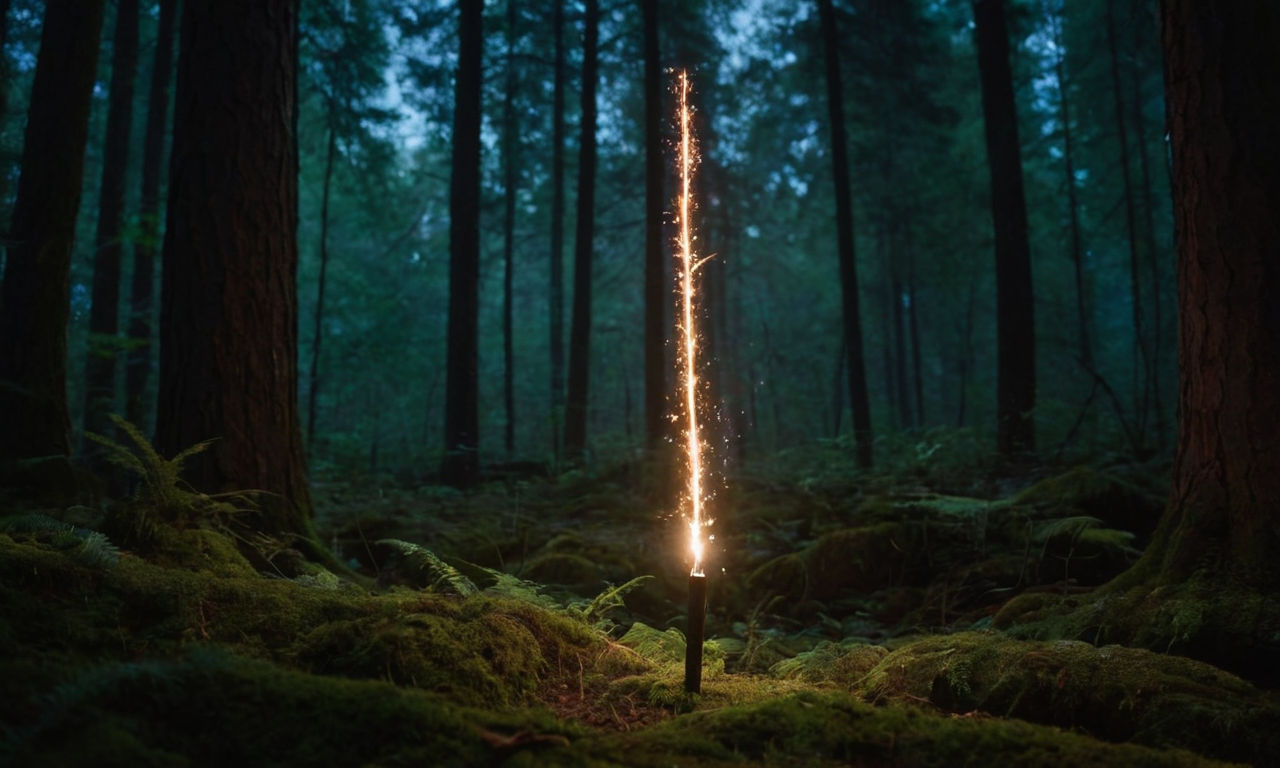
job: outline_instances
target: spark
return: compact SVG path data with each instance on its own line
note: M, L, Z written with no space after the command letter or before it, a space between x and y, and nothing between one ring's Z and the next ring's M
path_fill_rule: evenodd
M697 337L694 319L695 288L694 273L707 259L699 259L694 252L691 228L691 185L694 166L698 159L696 147L692 135L690 108L688 102L689 84L687 72L682 70L679 81L679 111L680 127L679 166L681 185L678 201L679 218L678 257L681 269L679 282L682 301L683 390L687 417L686 445L689 474L690 525L690 543L693 560L691 575L701 576L704 544L702 538L703 529L702 448L697 415Z

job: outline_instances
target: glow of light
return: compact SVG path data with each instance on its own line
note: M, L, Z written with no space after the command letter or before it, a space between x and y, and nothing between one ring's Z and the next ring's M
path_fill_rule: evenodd
M691 228L691 184L694 166L698 160L697 151L692 135L691 120L688 98L689 86L687 71L681 71L679 81L679 116L680 124L679 169L681 182L678 206L679 231L677 256L680 269L679 287L682 301L682 378L684 406L687 416L686 445L689 480L688 494L690 505L689 522L691 551L693 559L692 574L701 576L704 547L703 538L702 444L698 426L697 409L697 337L694 316L695 290L694 273L701 264L693 250Z

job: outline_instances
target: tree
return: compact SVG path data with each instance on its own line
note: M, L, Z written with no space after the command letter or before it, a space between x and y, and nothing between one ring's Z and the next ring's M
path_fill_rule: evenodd
M1274 681L1280 678L1276 637L1280 635L1280 565L1274 557L1280 542L1275 513L1280 504L1280 307L1273 298L1280 289L1280 222L1273 213L1280 204L1280 157L1272 138L1280 127L1280 60L1271 54L1280 33L1280 10L1268 2L1208 4L1192 0L1164 0L1161 10L1173 181L1179 296L1179 431L1170 496L1156 533L1136 564L1082 602L1064 619L1054 616L1056 626L1093 642L1134 644L1202 657L1220 666ZM1023 615L1018 600L1001 612L1011 622ZM1039 598L1028 596L1022 607L1035 605Z
M177 11L177 0L160 0L156 44L149 90L144 142L139 218L140 233L134 244L128 331L131 345L126 364L126 389L125 412L127 419L142 428L149 421L151 409L146 404L146 390L152 367L153 301L154 266L161 235L161 205L160 188L168 118L173 49Z
M549 296L550 366L550 416L553 460L559 461L561 444L560 417L564 393L563 305L564 301L563 276L563 259L564 181L564 147L565 117L564 96L566 73L564 34L564 0L554 0L553 16L554 58L552 120L552 178L550 280Z
M0 309L0 424L0 468L20 459L68 456L70 445L66 380L70 261L79 202L91 95L104 10L103 0L49 0L46 6L26 128L22 167L12 218Z
M843 108L843 90L839 54L839 40L832 0L818 0L823 34L829 119L831 132L832 166L836 203L836 216L841 283L843 328L849 387L858 465L866 469L872 465L872 436L860 317L852 203L849 184L848 153Z
M502 319L503 341L503 392L505 419L504 426L504 445L509 458L515 451L515 413L513 299L516 186L519 175L518 157L519 129L516 114L517 68L515 63L518 15L515 0L507 0L506 15L506 44L505 77L503 100L503 137L502 152L503 174L503 255L504 259Z
M1016 111L1003 0L976 0L973 4L988 162L991 181L991 212L995 236L997 299L997 449L1005 455L1029 452L1035 448L1034 417L1036 381L1034 311L1026 205L1024 196Z
M482 67L482 28L483 0L460 0L459 53L455 89L450 196L450 253L445 420L445 453L441 473L443 481L457 487L469 487L477 481L479 473L478 359L480 158Z
M10 84L10 69L6 47L8 36L10 0L0 0L0 128L4 125L8 110L8 103ZM2 205L7 195L7 172L0 172L0 205ZM4 261L0 258L0 273L2 273Z
M104 434L110 425L106 415L115 410L115 379L119 342L117 338L122 255L124 251L123 230L126 172L128 167L132 122L134 87L137 66L139 13L138 0L120 0L116 12L109 100L94 256L90 321L90 341L85 372L84 429Z
M596 125L597 47L599 12L597 0L586 0L584 20L580 139L578 173L578 196L575 240L574 291L571 321L568 380L568 398L566 408L564 448L566 456L580 462L585 451L589 385L591 308L596 158Z
M1272 139L1280 125L1280 61L1274 55L1275 40L1280 39L1280 10L1267 1L1221 5L1182 0L1164 0L1161 13L1172 154L1180 316L1179 368L1180 374L1179 431L1171 497L1159 530L1133 573L1173 584L1205 569L1265 594L1280 592L1280 565L1273 556L1280 544L1275 518L1280 502L1280 303L1280 223L1273 213L1280 208L1280 157Z
M645 205L644 310L644 403L645 445L651 451L659 448L667 432L665 400L667 392L665 342L665 307L669 292L665 278L663 223L665 204L663 186L665 162L662 141L662 72L659 47L658 0L641 0L643 21L644 90Z
M297 166L296 124L297 0L224 0L186 3L182 15L163 267L157 448L170 455L200 441L216 439L211 449L188 461L188 481L203 491L256 490L260 508L245 522L267 534L301 534L310 541L310 504L297 404Z

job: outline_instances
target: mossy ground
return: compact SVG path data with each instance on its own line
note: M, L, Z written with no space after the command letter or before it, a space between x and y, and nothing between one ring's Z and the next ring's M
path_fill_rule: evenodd
M345 561L371 578L361 585L304 562L282 575L278 559L260 558L215 525L157 529L156 545L136 552L97 551L83 528L46 523L0 526L0 636L0 764L27 765L782 765L1207 765L1221 759L1266 764L1278 754L1276 708L1269 693L1207 664L1148 650L1018 638L999 631L957 631L991 624L1015 593L1046 607L1107 578L1132 559L1133 539L1111 534L1133 510L1111 513L1108 503L1144 498L1134 485L1092 470L1077 470L1002 500L941 494L873 479L854 487L842 478L743 480L723 496L735 511L718 522L702 694L683 693L683 570L679 527L662 505L632 490L626 472L539 480L506 479L467 496L433 489L321 487L318 528ZM384 539L411 541L437 552L453 575L480 590L464 597L394 555ZM640 574L655 575L617 601L589 604L595 594ZM95 515L82 508L48 512L90 527Z

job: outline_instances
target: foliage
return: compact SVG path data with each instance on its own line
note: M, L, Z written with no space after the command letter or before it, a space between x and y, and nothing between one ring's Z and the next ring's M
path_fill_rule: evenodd
M120 555L119 551L106 535L100 532L72 525L43 514L35 513L25 513L0 518L0 532L30 534L38 541L46 541L56 549L69 552L76 561L91 568L109 569L117 564Z
M106 461L137 476L140 481L134 496L129 503L117 509L107 524L118 530L124 541L131 544L153 544L162 533L162 527L182 529L207 525L223 525L241 511L232 502L252 506L247 491L208 495L194 490L180 477L186 460L208 449L214 440L202 441L182 450L169 459L162 457L137 427L114 413L108 417L133 445L127 446L101 435L89 432L85 436L103 448Z

